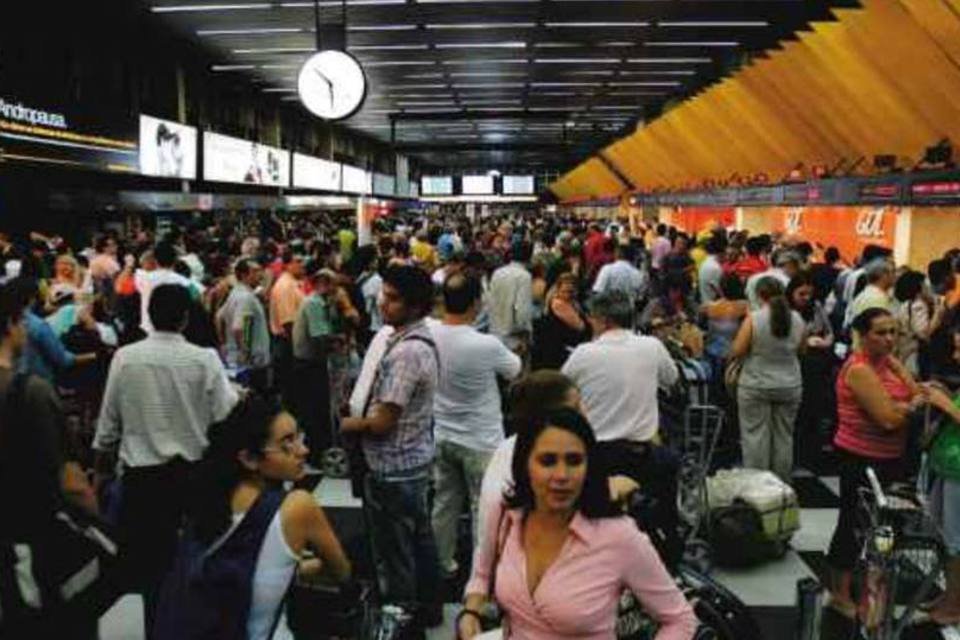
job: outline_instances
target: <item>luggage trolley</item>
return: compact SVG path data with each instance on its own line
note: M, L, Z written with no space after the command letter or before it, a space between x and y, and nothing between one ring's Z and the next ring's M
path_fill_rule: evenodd
M330 447L324 451L321 460L322 469L325 475L335 478L348 478L350 469L349 456L340 433L340 410L350 396L354 384L359 375L360 364L359 358L354 350L350 349L341 353L332 353L328 359L329 405L330 409L329 426L331 430L330 439Z
M681 456L681 464L678 480L678 507L681 520L687 527L685 538L686 552L696 557L706 553L706 543L696 542L698 534L709 533L709 508L707 490L707 478L712 470L713 462L725 424L725 411L719 406L706 404L694 404L684 408L681 439L675 445Z

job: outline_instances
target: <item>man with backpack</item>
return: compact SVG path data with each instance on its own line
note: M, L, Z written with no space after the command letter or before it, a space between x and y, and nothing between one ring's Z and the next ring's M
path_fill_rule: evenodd
M433 305L433 289L429 274L414 266L395 266L384 274L380 309L384 321L395 329L381 354L371 351L367 357L381 356L361 415L341 419L341 430L358 438L367 468L363 484L363 503L386 601L412 608L416 626L422 629L437 626L442 622L439 561L431 522L430 487L435 448L433 429L433 408L439 373L439 355L425 319Z

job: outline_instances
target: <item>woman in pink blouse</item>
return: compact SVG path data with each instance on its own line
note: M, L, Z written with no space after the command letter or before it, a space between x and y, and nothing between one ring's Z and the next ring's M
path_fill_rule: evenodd
M458 638L469 640L480 634L480 614L491 591L504 616L504 637L520 640L614 640L618 601L623 588L630 589L644 608L661 626L655 640L687 640L693 637L698 623L692 609L666 570L649 540L610 500L605 472L594 463L596 439L589 424L577 411L563 409L534 420L519 431L512 467L515 485L500 519L488 521L487 544L477 551L464 609L457 621Z

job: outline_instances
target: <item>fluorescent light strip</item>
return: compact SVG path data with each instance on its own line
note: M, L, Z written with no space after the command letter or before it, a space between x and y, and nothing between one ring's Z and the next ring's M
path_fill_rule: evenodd
M422 74L417 74L407 75L403 77L409 79L432 79L443 78L445 74L439 73L426 73Z
M545 58L541 59L534 59L533 62L537 64L604 64L609 65L614 64L618 64L622 61L617 58Z
M648 41L643 44L647 47L714 47L718 48L737 47L741 46L739 41L706 41L702 42L688 41Z
M305 33L311 31L303 28L241 28L239 29L225 29L197 30L196 35L201 37L222 36L251 35L269 35L284 34Z
M601 87L605 84L598 82L534 82L529 85L534 88L543 87Z
M702 58L631 58L627 59L627 63L662 64L703 64L713 62L712 58L700 57Z
M433 89L444 89L448 88L446 83L442 84L406 84L384 85L380 87L380 89L387 90L410 90Z
M481 49L485 48L508 49L522 49L526 47L526 43L521 41L511 41L507 42L471 43L466 42L458 43L439 43L434 45L438 49Z
M454 89L477 89L500 88L522 88L526 85L522 83L466 83L464 84L454 84L452 85Z
M405 0L348 0L348 6L370 6L395 5L406 4ZM279 6L282 8L314 8L314 2L281 2ZM329 0L319 2L320 8L338 8L342 6L342 2L337 0Z
M441 113L454 114L460 113L463 111L459 109L402 109L403 113L426 114L437 114Z
M482 64L486 65L497 64L526 64L530 61L526 59L484 59L468 58L470 59L456 60L445 60L440 63L443 65L467 65Z
M533 95L533 97L567 97L574 96L578 95L577 92L539 92Z
M295 93L297 90L293 88L282 88L273 87L269 88L265 88L261 91L264 93Z
M524 72L455 72L448 74L452 77L483 78L481 77L524 77L528 74Z
M364 32L387 31L410 31L419 29L417 25L348 25L347 30L351 32Z
M569 22L545 22L544 26L550 28L637 28L650 26L650 22L580 22L573 21Z
M492 108L481 107L472 109L472 111L481 112L521 112L525 110L520 107L514 107Z
M611 82L607 84L612 87L678 87L683 86L683 82L672 81L667 82Z
M378 51L401 50L426 50L430 47L426 44L379 44L377 45L353 45L347 48L352 51Z
M303 47L274 47L270 48L262 48L236 49L232 50L232 54L239 55L275 54L302 53L310 53L315 51L315 48Z
M624 92L611 92L604 94L608 96L623 97L646 96L664 96L668 94L661 92L632 92L626 91Z
M433 61L363 61L361 65L368 68L379 67L410 66L431 66L436 63Z
M521 29L534 28L538 25L533 22L518 22L514 23L455 23L433 24L426 24L425 27L430 30L466 30L489 29Z
M614 75L615 71L609 70L611 71L573 71L567 72L563 75L576 76L610 76Z
M273 6L268 3L255 3L253 4L210 4L188 5L179 5L157 6L150 7L150 11L154 13L206 12L236 11L239 10L258 10L269 9Z
M638 111L638 107L634 105L595 105L590 109L595 110L616 111L633 112Z
M620 71L620 75L625 77L630 76L695 76L697 72L693 70L666 70L662 71Z
M534 47L539 48L577 48L586 46L580 43L562 42L538 42L534 43Z
M256 68L256 65L237 64L235 65L213 65L210 67L211 71L216 72L225 72L247 70L252 70Z
M414 102L398 101L396 104L401 107L456 107L457 103L451 99L447 101L412 101Z
M624 48L635 47L637 43L633 42L627 42L615 41L613 42L602 42L597 46L612 48Z
M771 24L767 21L659 21L656 26L663 27L674 27L683 28L687 27L704 28L728 28L751 27L767 27Z
M275 70L294 69L298 69L302 67L302 65L282 64L263 64L258 67L263 70Z
M449 100L453 100L454 98L453 94L446 93L438 94L421 94L417 93L415 94L387 94L379 97L383 99L416 99L420 98Z

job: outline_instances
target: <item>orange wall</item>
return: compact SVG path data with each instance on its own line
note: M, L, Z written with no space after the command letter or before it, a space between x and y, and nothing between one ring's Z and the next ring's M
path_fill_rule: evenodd
M718 226L725 227L735 226L735 210L731 207L660 207L660 222L674 226L687 233L696 234L705 229L711 229Z
M870 243L894 249L898 215L902 209L898 207L859 206L855 207L779 207L773 221L773 231L795 235L807 241L825 247L836 246L845 260L850 261L861 254L864 247Z
M960 246L960 207L913 207L910 228L910 241L908 245L908 264L915 269L924 270L929 262L942 257L947 250Z

